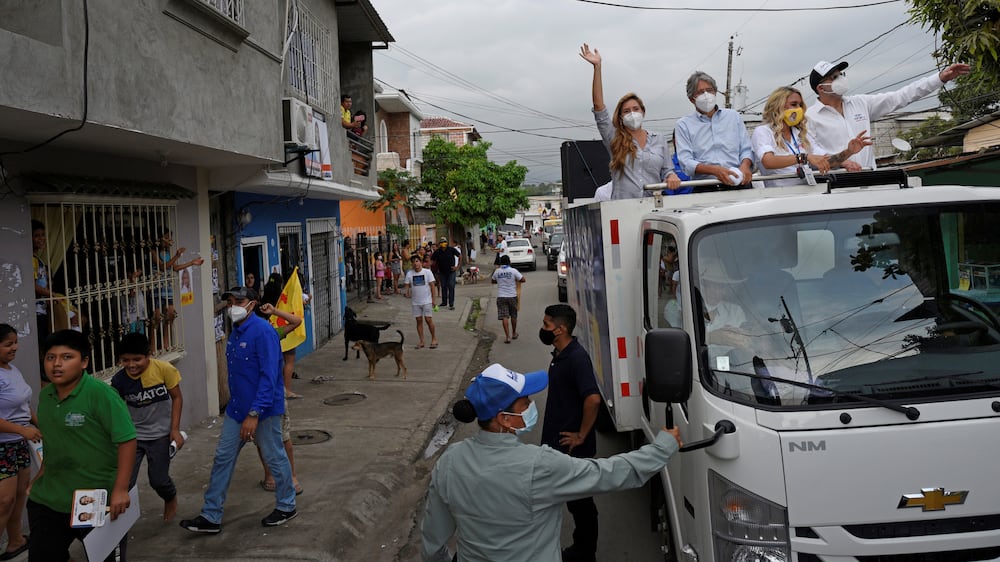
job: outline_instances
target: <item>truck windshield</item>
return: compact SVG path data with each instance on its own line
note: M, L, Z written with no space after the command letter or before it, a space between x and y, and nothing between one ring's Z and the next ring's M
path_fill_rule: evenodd
M997 394L1000 384L1000 255L1000 205L979 203L936 207L911 207L792 216L716 226L701 230L692 241L691 279L698 341L706 350L705 383L724 395L773 407L809 407L815 404L850 401L850 397L826 391L822 388L883 399L908 401L984 393ZM817 385L798 387L734 373L762 374Z

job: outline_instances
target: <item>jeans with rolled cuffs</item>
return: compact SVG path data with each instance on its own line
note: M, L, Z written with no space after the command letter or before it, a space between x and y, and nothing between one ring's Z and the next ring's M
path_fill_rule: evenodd
M216 450L209 484L205 494L201 516L213 523L221 524L223 516L223 508L239 453L246 443L241 438L241 424L226 414ZM255 440L267 465L275 479L276 508L282 511L290 512L295 510L295 491L292 479L290 462L285 452L281 437L281 415L273 415L259 420L255 435Z

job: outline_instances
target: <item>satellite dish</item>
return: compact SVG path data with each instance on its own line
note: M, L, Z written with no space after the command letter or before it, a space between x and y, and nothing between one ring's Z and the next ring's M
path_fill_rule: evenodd
M905 140L900 138L893 138L891 141L892 146L898 150L902 152L906 152L911 150L912 148L911 144Z

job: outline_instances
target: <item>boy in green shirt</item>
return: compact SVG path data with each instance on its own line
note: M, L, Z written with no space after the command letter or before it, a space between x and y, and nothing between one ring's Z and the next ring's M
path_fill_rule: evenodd
M29 547L29 560L69 560L69 545L76 539L82 539L90 529L75 529L70 526L73 492L77 489L109 489L109 509L113 521L129 507L128 485L136 455L136 435L134 426L125 404L114 389L86 373L91 352L89 343L84 335L72 330L62 330L49 335L43 346L43 364L51 384L41 390L37 414L39 427L45 441L45 457L40 471L31 486L27 506L31 536Z

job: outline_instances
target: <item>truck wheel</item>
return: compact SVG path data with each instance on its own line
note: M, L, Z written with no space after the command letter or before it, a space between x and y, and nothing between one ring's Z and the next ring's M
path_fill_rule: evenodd
M568 302L568 298L567 291L566 287L558 287L558 301L564 303Z

